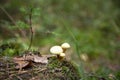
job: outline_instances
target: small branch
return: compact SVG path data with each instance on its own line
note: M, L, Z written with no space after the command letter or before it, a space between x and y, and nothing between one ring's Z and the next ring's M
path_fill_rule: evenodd
M32 7L30 10L29 19L30 31L31 33L30 44L28 48L28 51L30 49L33 41L33 35L32 22Z

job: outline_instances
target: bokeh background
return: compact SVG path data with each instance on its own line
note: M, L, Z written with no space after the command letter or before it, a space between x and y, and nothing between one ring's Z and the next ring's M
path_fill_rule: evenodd
M120 5L120 1L118 0L23 0L25 1L19 0L0 0L0 44L8 44L6 45L10 47L4 51L0 50L1 55L7 56L22 55L22 52L28 48L30 43L30 38L31 34L29 24L29 16L31 7L33 9L32 14L32 19L33 37L33 41L32 45L31 50L36 50L40 51L41 54L50 54L49 50L52 46L56 45L60 45L65 42L68 42L71 46L71 48L67 51L66 58L71 61L78 65L78 69L80 72L81 76L83 79L92 80L96 80L96 78L90 76L103 77L99 80L119 80L120 78L120 63L119 65L120 57Z

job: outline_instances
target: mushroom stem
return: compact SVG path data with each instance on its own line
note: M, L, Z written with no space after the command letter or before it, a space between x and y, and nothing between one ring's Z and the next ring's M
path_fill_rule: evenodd
M62 60L64 58L59 55L57 55L57 59Z
M63 60L64 57L62 55L61 57L59 53L57 56L57 57L59 60Z
M63 53L65 53L66 52L66 48L61 48L63 49Z
M60 57L60 55L58 53L57 56L58 60Z
M59 56L59 60L63 60L65 57L65 53L60 53Z

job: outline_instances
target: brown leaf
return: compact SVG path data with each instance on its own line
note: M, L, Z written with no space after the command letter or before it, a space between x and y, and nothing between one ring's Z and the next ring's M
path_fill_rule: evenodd
M27 54L29 55L25 55L22 57L26 59L24 60L33 61L34 57L34 55L31 55Z
M32 62L38 63L47 64L48 63L48 59L49 57L53 57L53 55L45 55L41 56L32 54L26 54L24 55L22 56L24 57L15 57L14 56L13 61L18 64L16 67L17 69L21 69L28 66L32 64Z
M55 55L42 55L42 57L46 57L49 58L57 56Z
M14 62L18 64L15 68L17 69L21 69L28 66L30 62L22 60L18 60Z
M47 57L42 56L40 57L36 55L34 55L34 60L33 61L37 63L41 63L46 64L48 63L48 61Z
M26 60L22 57L14 57L13 59L14 63L16 61Z

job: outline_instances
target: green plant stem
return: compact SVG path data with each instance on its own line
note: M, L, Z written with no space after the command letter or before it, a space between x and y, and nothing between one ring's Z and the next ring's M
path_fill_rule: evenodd
M33 39L33 35L32 22L32 7L30 10L29 19L30 31L31 33L30 44L28 48L29 51L32 45Z

